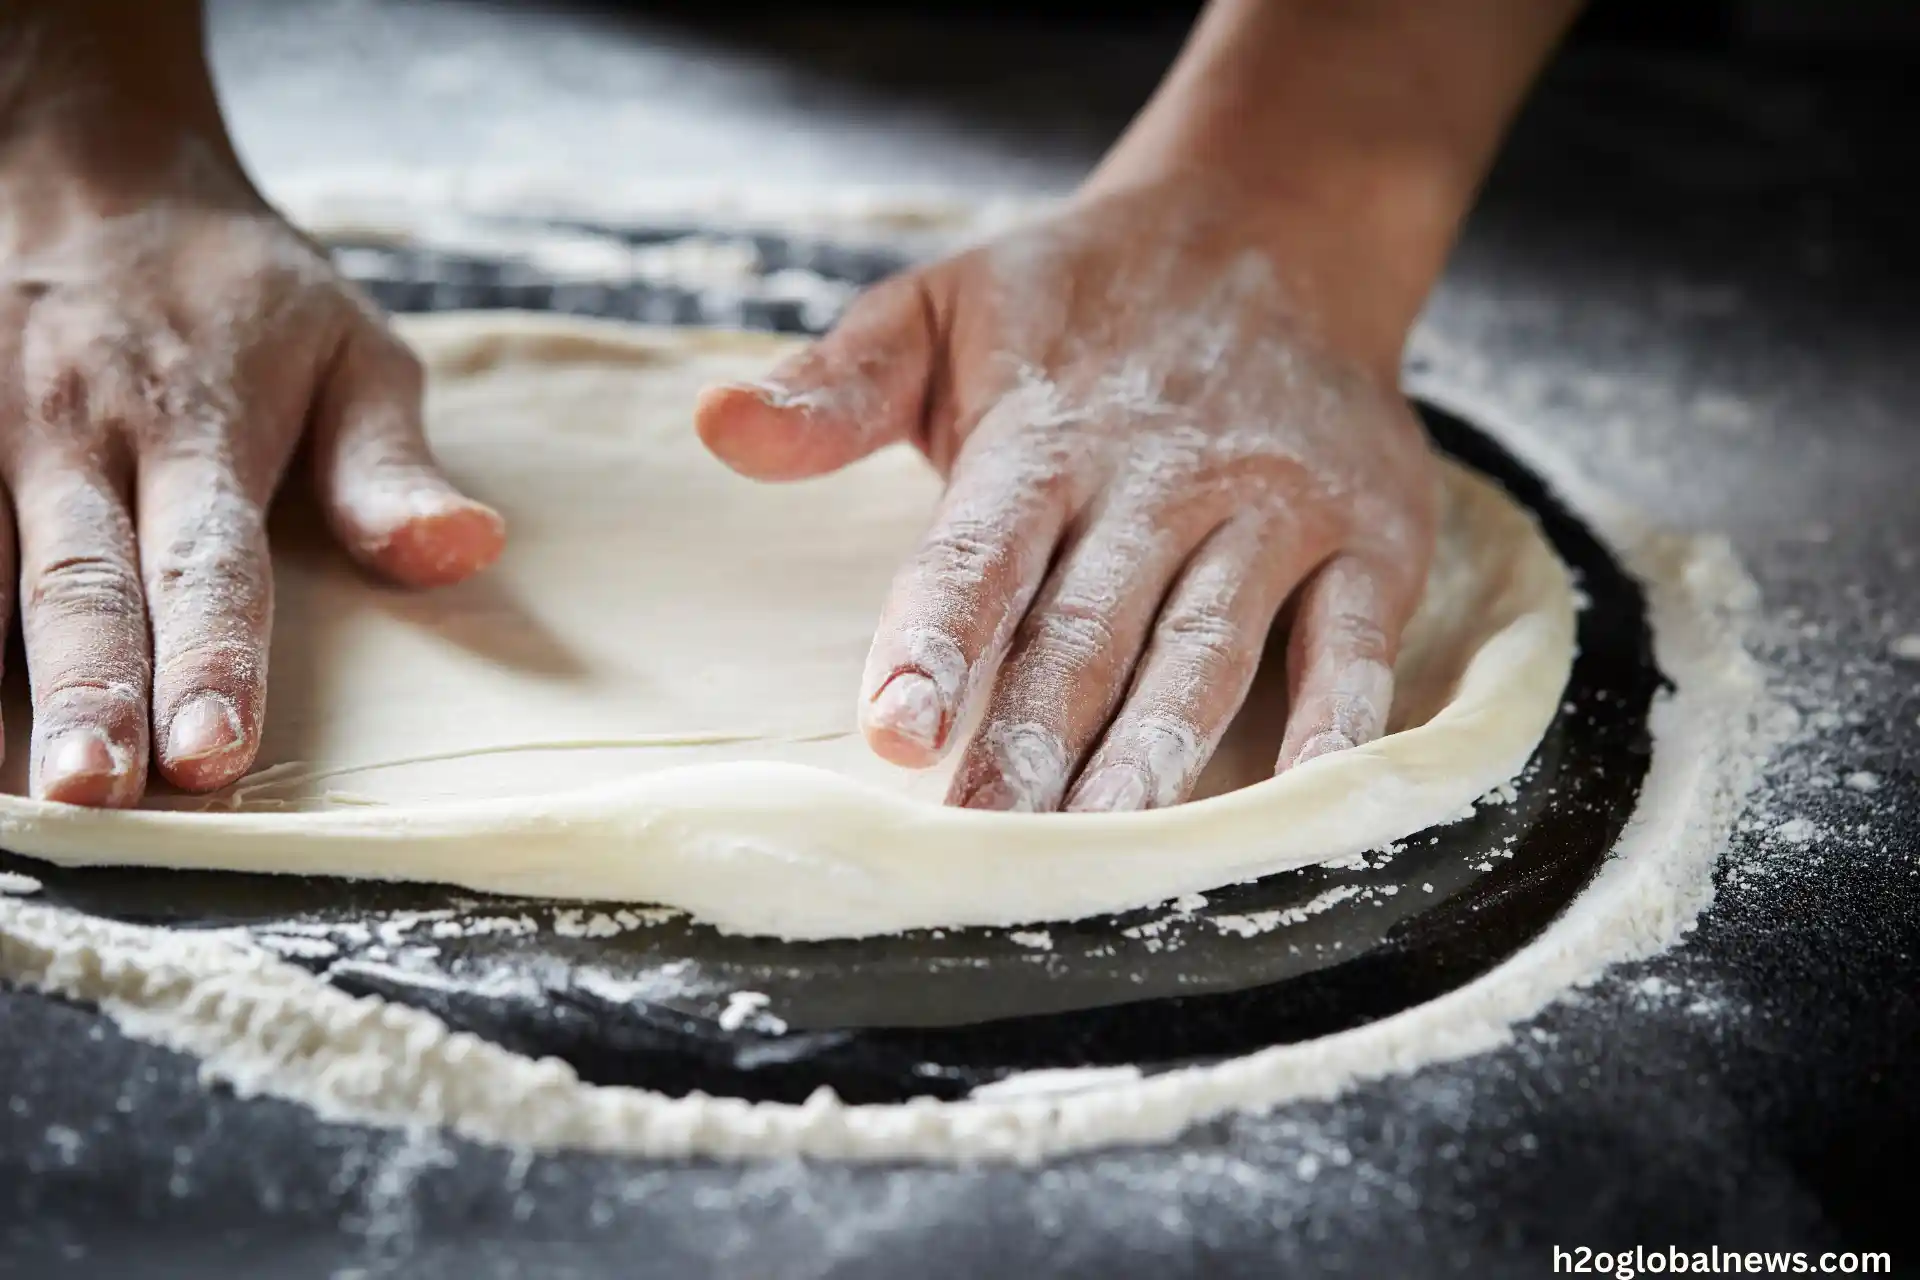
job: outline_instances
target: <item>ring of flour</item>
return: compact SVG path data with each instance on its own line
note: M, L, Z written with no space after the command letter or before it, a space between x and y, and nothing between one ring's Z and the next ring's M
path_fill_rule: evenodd
M1214 1116L1336 1095L1354 1084L1488 1051L1507 1041L1513 1027L1614 964L1657 953L1679 940L1712 896L1712 870L1770 750L1788 729L1741 642L1754 597L1751 584L1723 544L1647 535L1625 525L1615 528L1615 545L1647 589L1658 661L1674 685L1652 708L1653 758L1637 812L1596 880L1540 937L1486 975L1435 1000L1344 1033L1138 1080L1091 1072L1077 1090L1054 1078L1044 1094L848 1106L823 1089L802 1106L661 1093L583 1083L565 1063L519 1056L404 1005L346 995L306 971L230 939L105 921L0 895L0 980L98 1004L128 1036L199 1057L204 1079L302 1104L328 1120L404 1128L439 1125L471 1140L533 1151L582 1150L650 1157L813 1157L862 1160L1031 1161L1097 1146L1164 1141Z

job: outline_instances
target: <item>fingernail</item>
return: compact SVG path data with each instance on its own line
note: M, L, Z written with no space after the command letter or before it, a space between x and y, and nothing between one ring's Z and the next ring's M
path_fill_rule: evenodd
M1296 755L1294 762L1295 767L1317 757L1351 749L1356 745L1347 735L1338 731L1329 730L1317 734L1307 740Z
M824 396L816 389L798 393L785 383L770 376L760 380L736 384L769 407L784 410L797 410L803 413L808 413L823 404Z
M903 671L894 674L871 701L868 713L869 724L930 750L939 748L944 735L946 714L938 689L932 680L915 671Z
M1148 790L1140 770L1130 765L1110 764L1084 780L1076 790L1068 806L1071 811L1096 812L1121 812L1141 810L1147 807Z
M126 752L115 750L103 731L89 727L68 730L46 744L40 757L38 794L46 798L86 804L107 803L111 798L114 787L126 772Z
M235 710L226 699L214 694L203 694L180 708L175 714L169 727L166 754L169 764L178 764L201 759L231 750L241 741L241 730Z
M76 778L112 776L118 772L114 755L106 736L97 729L86 728L67 731L48 745L43 756L43 773L49 777Z

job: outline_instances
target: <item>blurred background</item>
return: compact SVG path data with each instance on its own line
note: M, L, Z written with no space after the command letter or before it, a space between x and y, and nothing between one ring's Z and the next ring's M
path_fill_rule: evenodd
M415 185L486 172L492 182L590 192L612 203L619 192L842 186L953 191L975 197L1067 190L1145 100L1199 8L1191 3L921 3L905 8L794 3L775 8L677 2L572 4L458 0L211 0L215 62L242 149L267 184ZM1541 96L1611 101L1613 118L1593 123L1619 151L1650 150L1717 173L1740 159L1708 144L1697 113L1742 120L1748 146L1808 130L1828 97L1889 88L1872 67L1896 68L1920 47L1920 6L1899 0L1600 0L1589 7Z

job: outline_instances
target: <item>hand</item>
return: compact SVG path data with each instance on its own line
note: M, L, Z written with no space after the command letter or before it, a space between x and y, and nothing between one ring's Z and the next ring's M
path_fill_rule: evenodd
M697 410L702 439L736 471L770 481L830 472L896 440L914 443L949 480L923 544L900 572L882 614L861 691L861 722L875 751L902 766L928 766L948 751L976 696L988 702L954 779L950 803L1002 811L1127 810L1173 805L1186 797L1245 695L1274 618L1292 601L1289 672L1292 701L1278 769L1379 736L1388 712L1397 642L1422 588L1435 525L1435 466L1419 423L1396 388L1398 343L1372 340L1381 326L1288 280L1286 227L1180 183L1105 194L960 256L892 278L858 300L835 331L755 385L711 389Z
M456 582L491 562L503 545L498 515L460 495L435 468L420 430L421 370L369 303L334 273L324 256L264 206L218 133L101 106L69 84L64 102L15 110L0 158L0 627L13 615L6 589L16 577L33 702L31 786L36 797L121 807L140 799L151 755L165 779L190 791L217 788L243 775L254 760L265 710L273 587L262 513L307 427L323 504L335 534L369 568L404 585Z

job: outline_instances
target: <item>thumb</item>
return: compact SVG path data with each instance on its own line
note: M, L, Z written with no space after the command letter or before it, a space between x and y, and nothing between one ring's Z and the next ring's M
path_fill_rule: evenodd
M348 336L314 409L311 450L319 495L333 532L357 560L384 577L409 587L435 587L457 582L490 565L502 551L506 531L501 517L489 507L463 495L435 464L422 427L423 372L412 352L388 332L360 328Z
M694 418L701 440L727 465L750 478L772 481L797 480L837 470L895 441L916 438L921 429L936 344L935 313L923 276L914 271L891 278L858 297L832 332L780 363L760 380L709 387L698 398Z

